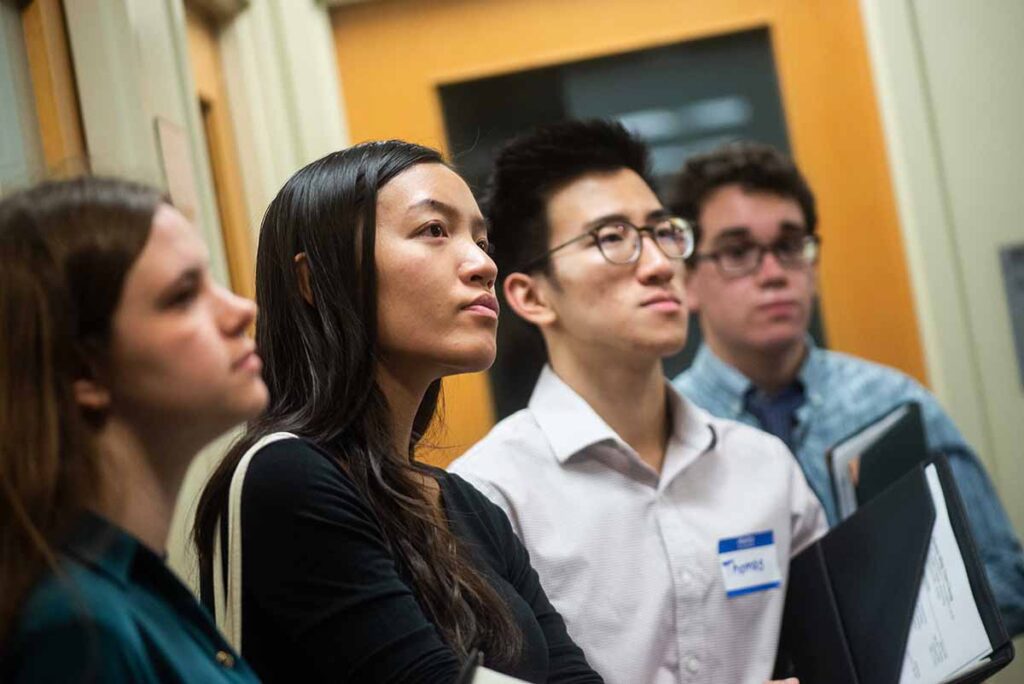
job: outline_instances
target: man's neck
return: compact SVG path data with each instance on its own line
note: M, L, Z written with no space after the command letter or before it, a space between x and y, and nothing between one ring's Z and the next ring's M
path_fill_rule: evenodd
M660 359L624 364L620 361L589 359L569 350L556 351L549 348L550 363L556 374L589 404L594 411L656 472L660 473L671 428L664 377Z
M796 380L805 358L809 351L807 344L804 340L788 346L770 350L752 349L732 349L717 343L712 336L705 336L706 342L717 357L743 374L759 390L768 395L773 395L790 385Z

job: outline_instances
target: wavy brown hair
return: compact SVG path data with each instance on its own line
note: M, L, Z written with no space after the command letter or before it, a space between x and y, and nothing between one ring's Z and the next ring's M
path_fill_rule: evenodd
M437 520L421 479L434 474L410 457L435 414L440 382L433 382L416 415L409 449L395 451L388 403L376 380L380 354L377 325L377 277L375 260L377 194L396 175L417 164L444 164L437 151L397 140L359 144L311 163L291 177L269 206L261 227L256 268L256 297L259 308L255 335L271 400L265 414L253 421L216 470L199 498L194 533L202 577L211 577L215 532L225 512L231 479L244 453L264 435L286 430L311 440L335 458L376 513L392 553L406 566L422 606L448 645L462 658L478 645L497 663L512 661L521 650L522 636L507 605L483 576L447 525ZM312 306L302 297L294 265L295 254L307 254Z
M0 589L0 645L7 639L28 592L46 570L58 571L56 546L80 513L97 496L100 483L98 460L94 447L94 431L104 416L84 411L74 400L72 388L75 379L90 377L108 349L112 318L118 304L125 276L147 241L156 207L164 200L157 190L119 180L87 177L44 183L0 201Z

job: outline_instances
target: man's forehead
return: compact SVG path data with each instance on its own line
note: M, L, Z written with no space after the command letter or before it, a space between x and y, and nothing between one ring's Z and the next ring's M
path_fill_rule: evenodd
M713 193L702 203L699 220L702 230L707 236L732 235L745 231L749 232L778 231L796 229L805 229L806 223L800 204L793 198L765 191L743 189L737 185L723 186Z
M568 221L579 227L604 217L620 217L643 223L649 216L664 213L664 207L646 181L632 169L618 169L613 171L600 171L587 173L567 183L550 194L546 207L549 220L555 225Z

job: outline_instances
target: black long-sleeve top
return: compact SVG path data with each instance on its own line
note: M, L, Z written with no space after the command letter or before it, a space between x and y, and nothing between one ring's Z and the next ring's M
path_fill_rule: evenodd
M348 476L330 456L307 440L289 439L271 443L253 457L245 477L242 500L242 652L264 682L416 682L449 684L456 678L460 664L418 602L407 573L389 551L376 516ZM547 599L526 552L503 512L460 477L437 470L444 509L453 533L471 549L479 569L508 605L523 636L523 649L518 661L506 667L488 665L529 682L602 682L567 633L563 620Z

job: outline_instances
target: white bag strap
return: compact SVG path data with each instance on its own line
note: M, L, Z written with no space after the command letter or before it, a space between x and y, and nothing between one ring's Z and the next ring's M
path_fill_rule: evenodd
M220 521L216 524L214 538L213 565L214 615L218 627L237 652L241 654L242 642L242 607L241 603L242 561L241 510L242 491L247 468L254 455L260 450L271 443L285 439L299 439L296 435L286 432L278 432L264 436L246 451L235 470L230 483L227 513L227 524L228 544L225 573L225 560L222 556L221 548ZM223 586L225 574L227 579L227 587Z

